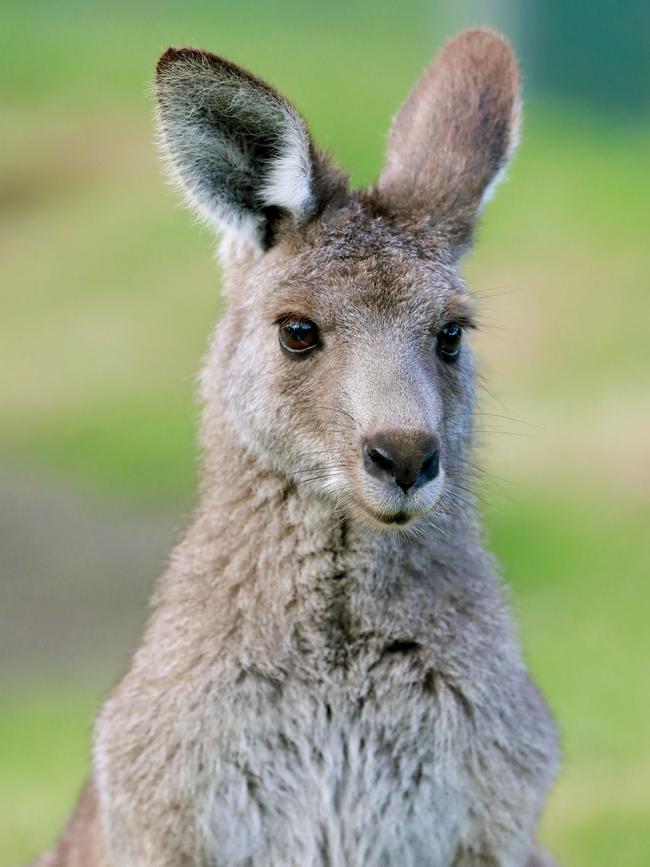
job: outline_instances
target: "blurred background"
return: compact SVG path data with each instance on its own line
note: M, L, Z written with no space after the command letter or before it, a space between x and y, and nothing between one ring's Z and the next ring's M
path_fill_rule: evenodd
M213 239L182 209L161 177L153 143L150 83L155 59L168 44L198 44L248 65L294 100L307 118L319 143L332 151L360 185L377 178L391 116L441 42L464 26L488 23L509 34L521 57L526 89L526 118L522 145L508 180L486 211L477 249L464 270L480 301L482 329L475 339L485 375L479 459L486 469L481 491L491 544L502 562L529 662L559 721L565 754L563 769L543 820L542 839L565 865L580 867L650 864L650 242L650 6L646 1L548 0L543 3L332 0L326 3L204 0L1 2L0 9L0 838L0 864L19 865L50 843L71 807L86 772L91 725L98 701L124 667L144 621L149 591L191 507L194 477L195 373L221 303Z

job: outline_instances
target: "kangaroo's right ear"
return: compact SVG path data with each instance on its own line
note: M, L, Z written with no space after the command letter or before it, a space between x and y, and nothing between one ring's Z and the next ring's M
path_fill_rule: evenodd
M343 180L327 168L323 157L315 151L305 123L292 105L261 80L231 62L199 49L187 48L169 48L157 63L156 87L160 136L173 175L196 210L212 224L253 242L261 250L268 249L275 241L278 229L287 219L298 225L316 215Z

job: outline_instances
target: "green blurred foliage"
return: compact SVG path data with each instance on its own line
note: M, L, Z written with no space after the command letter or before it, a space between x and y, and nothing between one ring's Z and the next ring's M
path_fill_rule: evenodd
M0 284L1 288L0 449L5 457L83 483L106 496L147 503L187 501L194 482L195 371L221 304L211 236L196 226L161 180L152 143L150 84L155 57L169 44L195 43L232 57L272 81L301 107L319 143L331 150L359 184L376 178L390 117L449 28L454 14L424 2L254 3L179 2L103 3L4 2L0 32ZM561 724L567 759L544 821L543 838L566 865L640 867L650 862L649 634L645 616L650 607L648 396L650 319L648 217L650 127L645 123L623 124L604 112L578 115L574 106L547 102L529 94L522 148L507 183L487 210L478 248L465 269L480 301L484 329L477 342L495 397L486 396L484 462L514 485L487 475L483 489L490 538L511 584L528 657ZM91 717L108 678L100 672L94 685L29 682L6 689L0 713L0 863L19 863L52 840L85 774Z

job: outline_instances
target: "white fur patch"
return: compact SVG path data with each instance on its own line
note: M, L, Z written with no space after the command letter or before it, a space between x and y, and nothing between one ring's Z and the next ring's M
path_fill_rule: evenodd
M305 130L297 118L287 117L288 123L281 151L273 162L267 178L260 192L260 197L266 205L284 208L290 212L297 218L301 218L309 214L313 208L312 168L309 150L309 141Z
M481 198L479 205L479 213L483 210L484 206L491 200L498 186L506 180L508 166L512 158L520 143L521 125L521 101L519 97L513 109L508 146L504 158L503 164L493 177L486 187Z
M479 206L479 211L481 211L484 207L493 197L497 187L506 179L507 169L507 165L505 165L500 169L498 170L486 187L481 198Z

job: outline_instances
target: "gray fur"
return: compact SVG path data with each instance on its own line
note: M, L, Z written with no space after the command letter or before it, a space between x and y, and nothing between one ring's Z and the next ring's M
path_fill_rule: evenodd
M246 233L266 246L269 223L282 211L300 222L312 216L316 209L315 181L310 138L304 122L292 106L262 81L224 60L202 51L169 49L159 63L158 84L159 109L158 115L161 144L167 155L171 173L191 203L207 221L224 228Z
M460 36L442 56L453 58L455 89L464 91L458 77L470 65L465 89L499 136L483 143L490 153L461 159L453 148L483 147L470 117L449 137L433 173L411 171L414 149L426 151L429 125L422 122L403 152L403 135L392 137L389 181L370 192L345 193L340 176L316 151L310 153L312 210L281 221L272 245L262 254L259 236L244 231L237 246L224 248L229 306L215 332L202 375L203 402L201 495L196 515L159 585L149 625L127 672L106 701L97 722L91 781L64 835L40 867L437 867L538 867L549 862L535 851L535 827L559 757L554 723L526 671L498 574L484 545L470 482L475 367L468 344L454 366L445 365L435 354L435 335L446 322L471 320L473 304L454 264L468 237L448 211L439 223L421 209L430 176L471 186L456 195L464 227L512 149L519 102L509 47L486 30ZM440 441L442 473L435 479L407 493L365 472L361 454L362 437L374 430L434 430ZM287 314L309 318L320 325L324 346L300 362L286 357L278 345L277 320ZM167 123L165 140L182 179L209 201L213 167L196 179L182 161L207 139ZM407 105L409 118L446 103L435 90L446 74L427 75ZM239 207L242 180L235 172L215 180L216 213ZM162 120L178 113L171 65L161 71ZM473 100L478 56L489 59L491 101ZM381 515L408 512L407 527L387 526ZM246 200L240 207L256 226L257 205ZM241 71L240 85L250 99L250 77ZM251 124L267 112L265 107L250 110Z

